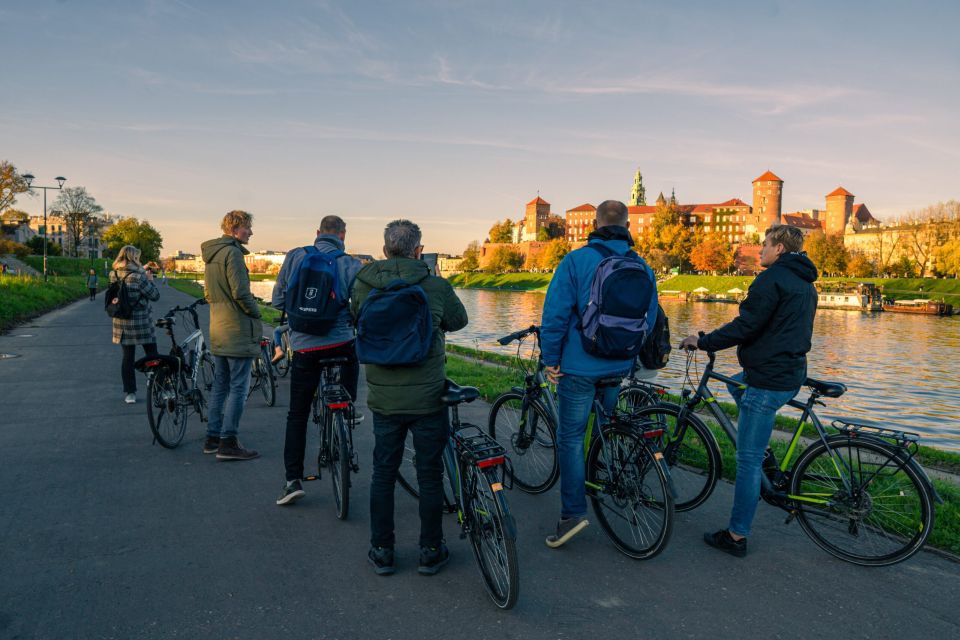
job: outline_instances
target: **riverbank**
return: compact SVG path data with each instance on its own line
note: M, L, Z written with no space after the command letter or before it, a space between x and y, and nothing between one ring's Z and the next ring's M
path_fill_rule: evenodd
M494 274L469 272L451 275L448 280L454 287L465 288L487 289L517 291L546 291L553 274L549 273L537 273L529 272Z
M77 276L71 277L51 277L46 283L40 278L28 276L17 276L5 275L0 277L0 333L26 321L63 306L88 295L85 278Z
M203 288L199 283L192 279L174 278L168 278L168 285L178 290L199 299L203 295ZM279 322L280 312L270 306L261 303L259 306L261 313L261 321L274 326Z

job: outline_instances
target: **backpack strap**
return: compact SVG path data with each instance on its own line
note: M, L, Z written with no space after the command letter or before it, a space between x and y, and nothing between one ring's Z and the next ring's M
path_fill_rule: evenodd
M600 253L604 257L608 257L616 255L614 251L601 243L589 243L585 246L595 250Z

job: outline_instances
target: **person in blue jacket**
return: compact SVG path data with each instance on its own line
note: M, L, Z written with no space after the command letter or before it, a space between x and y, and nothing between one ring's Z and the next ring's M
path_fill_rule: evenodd
M632 359L618 360L600 358L587 353L581 343L580 316L589 302L591 285L596 271L604 255L588 247L582 247L566 255L555 271L546 295L541 323L541 339L542 355L548 380L558 385L560 421L556 435L561 487L561 516L555 533L547 537L546 544L552 548L560 547L588 525L585 486L584 454L583 449L586 425L597 390L594 383L603 378L629 374ZM628 209L622 202L609 200L599 204L596 213L596 230L589 235L588 244L600 243L618 255L626 255L634 242L628 230ZM647 318L656 318L658 306L655 275L651 269L643 262L654 287ZM610 411L616 403L617 387L603 389L602 404Z

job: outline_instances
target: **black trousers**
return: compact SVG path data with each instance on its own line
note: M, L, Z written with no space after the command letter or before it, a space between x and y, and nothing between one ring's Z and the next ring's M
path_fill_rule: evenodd
M121 345L123 357L121 368L121 375L123 386L124 394L136 393L137 387L134 365L136 358L136 345ZM147 343L141 345L146 356L154 356L158 355L156 343Z
M310 416L313 397L319 383L322 369L317 363L321 360L338 357L350 358L349 362L341 365L340 374L340 382L355 402L357 395L359 369L353 341L344 345L323 350L294 353L291 370L290 402L286 425L284 453L285 472L287 481L303 478L307 423Z
M386 415L373 412L375 443L373 459L373 474L370 493L371 531L371 546L393 548L395 544L394 519L394 502L397 473L404 454L407 431L412 432L416 457L417 477L419 489L420 546L436 548L443 539L442 522L443 498L443 476L442 455L449 436L448 412L444 411L426 415Z
M97 288L95 287L91 287L90 289L89 287L90 301L94 300L97 292Z

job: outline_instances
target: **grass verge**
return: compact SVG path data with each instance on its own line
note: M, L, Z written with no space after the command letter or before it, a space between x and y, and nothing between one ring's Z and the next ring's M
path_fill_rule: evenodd
M525 291L546 291L552 277L552 273L536 273L528 272L497 274L477 273L471 272L451 275L448 280L454 287Z
M193 280L189 279L175 278L169 278L168 281L169 286L194 297L199 298L203 296L203 287ZM262 321L267 324L276 325L280 316L280 312L272 307L263 304L259 304Z
M25 276L0 276L0 331L5 331L18 324L88 295L85 279L79 276L69 277L51 277L44 283L42 279Z

